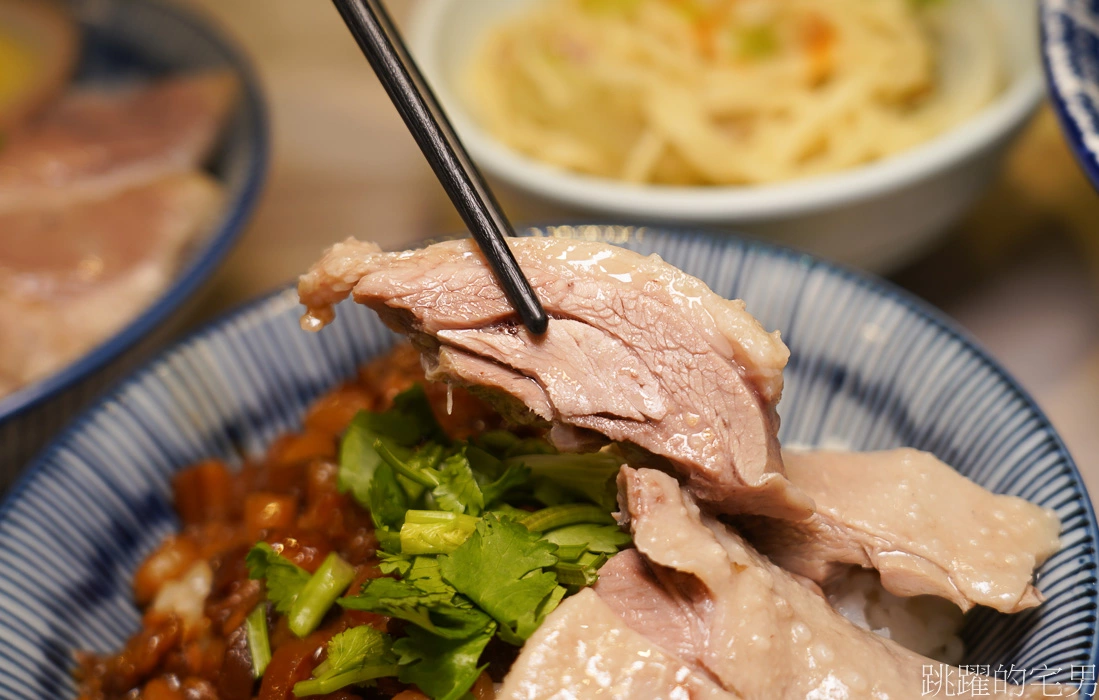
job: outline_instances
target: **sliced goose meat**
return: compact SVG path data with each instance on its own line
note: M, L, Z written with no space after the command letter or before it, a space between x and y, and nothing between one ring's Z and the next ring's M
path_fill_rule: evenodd
M679 597L662 586L643 556L633 549L627 549L613 556L599 570L599 577L592 590L614 606L614 610L632 629L644 631L647 638L673 653L684 658L696 658L698 649L704 645L706 632L689 606Z
M497 695L501 700L632 700L638 698L650 698L656 700L737 700L735 696L632 630L592 591L584 590L563 602L524 645Z
M783 451L788 478L816 501L816 514L796 523L748 516L737 522L750 541L782 567L824 584L850 564L879 570L883 587L898 596L935 595L951 600L963 610L982 604L1010 614L1039 604L1043 598L1031 582L1034 569L1059 548L1060 523L1054 513L1019 498L993 494L965 478L929 453L907 448L867 453Z
M299 282L300 298L309 310L303 324L317 329L332 318L331 306L349 295L374 309L393 328L411 336L424 353L433 377L492 391L524 406L539 419L599 433L612 440L632 444L671 463L698 498L732 510L784 517L807 517L812 503L785 480L776 434L779 420L776 412L788 350L775 333L767 333L740 302L722 299L698 280L652 256L646 257L611 245L550 238L509 239L513 252L551 317L546 335L534 338L521 326L483 257L470 240L450 241L403 253L381 253L375 245L351 240L333 247Z
M650 469L636 470L624 467L619 480L624 522L628 521L637 549L654 577L668 593L692 629L693 648L680 645L675 652L689 666L714 678L724 689L748 700L801 700L822 698L915 700L925 696L926 669L937 669L954 696L965 697L984 696L1043 697L1044 689L1036 685L1022 688L991 683L991 678L976 684L972 674L952 666L943 666L852 624L833 610L828 603L750 547L723 523L701 513L694 500L668 474ZM637 604L627 587L600 590L601 599L637 632L650 639L666 639L666 623L650 633L646 616L629 616L627 611ZM643 606L654 597L646 591L639 597Z
M0 329L0 389L9 391L54 371L90 349L130 321L167 286L188 243L209 229L222 202L220 187L206 176L188 174L174 176L99 200L0 214Z
M10 135L0 154L0 212L44 205L55 205L83 198L102 198L108 194L172 174L195 169L204 163L227 117L237 90L237 80L229 73L217 72L164 80L147 86L108 90L83 89L72 93L24 128Z

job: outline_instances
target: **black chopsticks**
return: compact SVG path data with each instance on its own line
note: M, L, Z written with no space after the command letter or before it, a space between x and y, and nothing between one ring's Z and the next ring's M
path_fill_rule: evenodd
M534 334L545 333L548 321L547 315L505 241L505 236L514 236L514 231L481 174L470 158L437 100L409 53L400 35L380 0L332 0L447 193L484 254L509 299L527 328Z

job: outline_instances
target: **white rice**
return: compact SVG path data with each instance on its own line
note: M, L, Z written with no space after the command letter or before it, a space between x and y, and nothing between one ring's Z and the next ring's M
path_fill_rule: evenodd
M962 660L964 646L959 634L963 621L963 613L951 602L934 596L898 597L883 589L876 571L852 568L849 574L825 587L825 592L834 609L856 625L892 640L913 651L941 662L956 665Z

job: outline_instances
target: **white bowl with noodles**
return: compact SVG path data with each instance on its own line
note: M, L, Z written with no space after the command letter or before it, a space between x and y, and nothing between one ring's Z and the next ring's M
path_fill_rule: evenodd
M409 42L416 58L474 159L515 204L516 218L530 219L569 216L664 223L674 222L728 229L796 247L831 259L882 273L894 270L933 244L979 197L997 173L1010 144L1041 101L1044 90L1038 51L1037 13L1033 0L973 0L987 15L1002 68L1002 84L997 94L982 108L941 133L893 155L835 172L764 184L690 186L637 184L575 172L543 162L506 145L477 122L464 96L462 82L472 56L490 29L541 0L420 0L409 23ZM949 74L966 66L965 28L939 69Z

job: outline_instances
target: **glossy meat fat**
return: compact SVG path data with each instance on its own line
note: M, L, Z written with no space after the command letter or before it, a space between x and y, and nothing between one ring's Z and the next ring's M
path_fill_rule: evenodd
M948 598L965 611L974 605L985 605L1010 614L1039 604L1043 598L1031 582L1034 569L1059 548L1060 524L1055 514L1016 497L996 495L973 483L929 453L905 448L863 453L820 451L783 453L789 479L816 501L816 512L808 519L797 522L753 518L740 521L752 543L784 568L825 584L847 564L878 569L884 588L899 596L930 594Z
M703 514L690 496L682 492L674 478L654 470L624 468L619 481L623 513L652 577L637 580L636 596L625 586L596 592L641 635L666 641L665 625L652 634L644 616L628 615L636 599L651 601L654 595L645 589L658 584L675 603L682 627L688 631L676 652L697 671L709 673L724 689L748 700L803 700L819 698L893 700L921 698L924 666L938 664L855 626L831 609L826 600L753 550L737 533L713 518ZM990 694L1041 698L1043 690L1035 686ZM962 680L967 672L947 666L942 671Z

